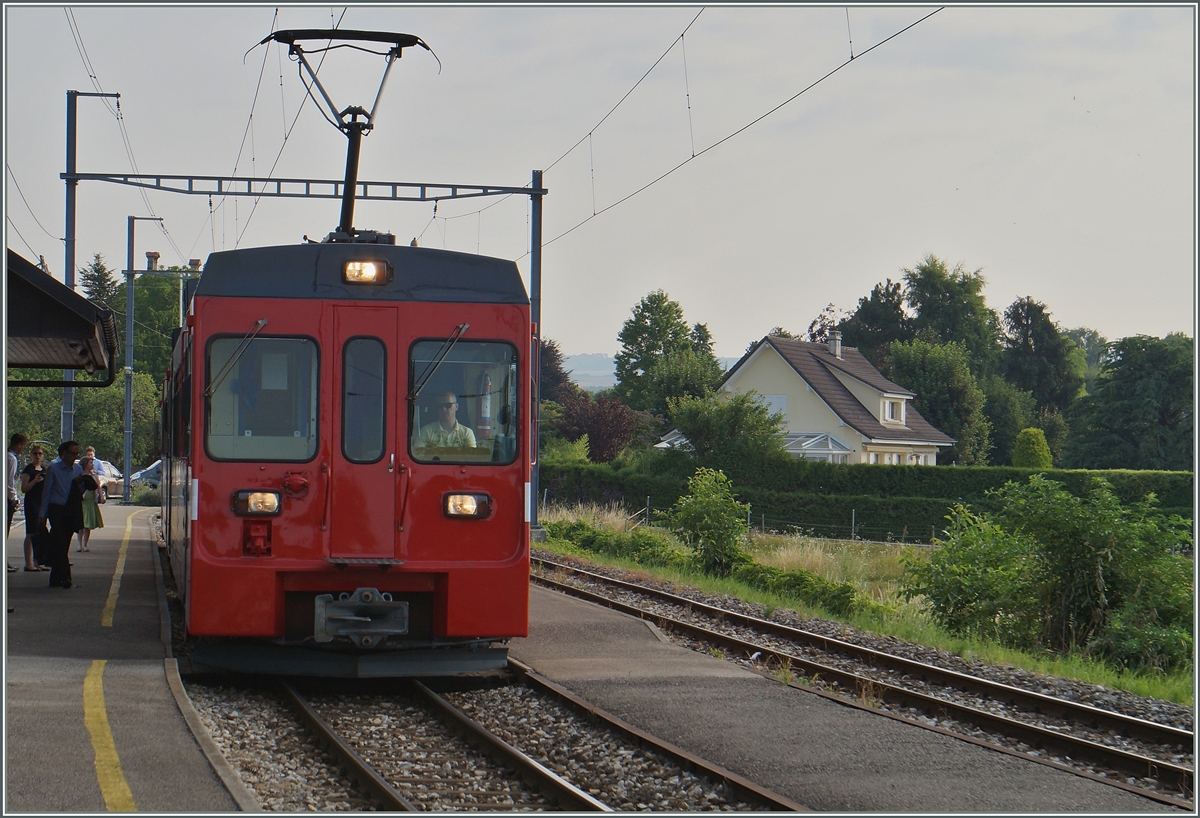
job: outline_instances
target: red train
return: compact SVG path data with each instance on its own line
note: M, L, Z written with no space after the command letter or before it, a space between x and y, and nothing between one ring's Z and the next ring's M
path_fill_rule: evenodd
M338 676L440 675L503 666L507 639L528 635L531 401L535 350L528 295L513 261L438 250L358 241L235 250L210 254L177 337L162 397L164 528L175 578L186 607L186 631L195 664L242 671Z

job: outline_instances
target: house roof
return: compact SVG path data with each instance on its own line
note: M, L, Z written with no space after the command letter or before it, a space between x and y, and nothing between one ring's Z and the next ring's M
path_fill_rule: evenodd
M8 381L8 386L108 386L115 380L118 340L112 311L97 306L13 251L7 250L7 367L83 370L89 373L107 370L107 378L102 381L91 380L67 381L61 379Z
M841 347L841 358L833 355L826 345L770 336L762 339L727 372L722 384L728 381L765 343L779 354L837 415L843 422L869 439L884 441L907 441L938 445L953 445L956 441L928 423L911 404L905 408L905 425L885 425L852 394L835 374L835 370L854 378L881 392L914 398L914 393L887 379L854 347Z

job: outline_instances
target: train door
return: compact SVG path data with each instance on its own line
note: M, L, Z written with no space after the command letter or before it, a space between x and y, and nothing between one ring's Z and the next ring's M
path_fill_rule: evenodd
M376 561L395 559L396 544L395 504L398 469L397 453L396 404L402 388L395 375L403 356L397 356L397 315L395 307L334 306L334 410L330 466L332 539L329 556L334 559Z

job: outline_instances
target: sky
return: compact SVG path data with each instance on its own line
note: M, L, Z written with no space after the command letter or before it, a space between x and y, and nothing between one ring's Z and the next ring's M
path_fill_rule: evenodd
M801 334L828 303L845 312L887 277L896 280L928 254L983 274L988 305L999 312L1026 295L1043 302L1062 328L1092 327L1111 340L1135 334L1194 333L1196 309L1196 6L945 7L927 6L485 6L4 6L5 225L7 246L63 276L66 91L120 93L120 109L94 96L78 100L78 171L342 180L348 140L320 115L283 46L257 44L275 29L337 28L415 33L437 54L412 47L392 69L377 107L375 130L363 139L359 180L520 187L545 169L542 331L568 354L615 353L620 328L642 296L661 288L682 305L686 321L707 323L718 356L734 357L777 325ZM86 180L78 186L77 266L100 254L115 271L126 267L128 216L163 218L136 222L135 268L152 249L166 266L237 247L285 244L323 237L337 225L341 203L328 199L208 199ZM358 202L354 226L392 232L399 242L514 259L529 281L530 199L515 196L430 203ZM337 108L372 105L385 67L383 57L340 48L327 53L319 75Z

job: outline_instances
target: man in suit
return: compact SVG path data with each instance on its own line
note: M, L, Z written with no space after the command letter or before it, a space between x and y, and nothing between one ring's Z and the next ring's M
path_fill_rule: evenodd
M69 558L70 541L75 532L83 526L83 492L99 487L95 478L84 474L81 466L76 462L80 453L79 444L73 440L63 442L59 447L59 456L48 466L42 497L39 518L48 520L50 525L50 587L60 587L67 589L78 586L72 582Z

